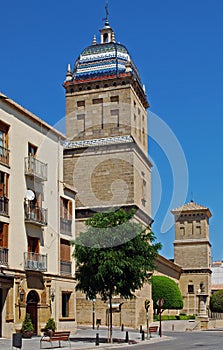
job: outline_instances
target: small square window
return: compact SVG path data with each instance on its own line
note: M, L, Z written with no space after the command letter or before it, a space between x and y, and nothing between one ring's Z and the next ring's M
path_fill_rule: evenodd
M85 116L85 114L78 114L77 116L77 120L84 120Z
M111 116L119 116L119 110L118 109L115 109L110 111L111 112Z
M102 104L103 103L103 99L101 98L96 98L98 99L93 99L92 102L94 104Z
M119 101L119 96L111 96L110 99L111 102L115 102L118 103Z
M85 101L84 100L82 101L77 101L77 107L85 107Z
M188 293L189 293L193 294L194 292L194 285L190 284L188 286Z

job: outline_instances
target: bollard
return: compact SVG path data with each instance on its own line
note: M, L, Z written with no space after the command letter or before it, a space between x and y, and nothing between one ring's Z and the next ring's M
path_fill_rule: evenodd
M140 325L140 333L142 333L142 325Z
M122 324L121 327L121 331L124 331L124 324Z
M145 337L144 330L142 330L141 334L142 332L142 341L146 340L145 339Z
M174 324L172 324L172 331L174 331Z
M129 338L128 331L126 331L126 333L125 342L128 343L129 342Z
M99 335L100 334L96 333L96 338L95 345L98 346L99 344Z

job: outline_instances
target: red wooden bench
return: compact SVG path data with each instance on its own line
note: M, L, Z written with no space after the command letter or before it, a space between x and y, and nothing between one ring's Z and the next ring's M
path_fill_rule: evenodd
M150 326L149 329L150 339L152 337L152 333L158 333L158 326Z
M42 342L50 342L51 344L51 348L53 347L52 344L53 346L52 342L57 341L59 342L59 347L61 347L61 341L68 341L69 343L69 347L71 347L70 340L70 331L56 331L54 332L53 332L49 335L45 335L41 337L40 342L40 349L42 349Z

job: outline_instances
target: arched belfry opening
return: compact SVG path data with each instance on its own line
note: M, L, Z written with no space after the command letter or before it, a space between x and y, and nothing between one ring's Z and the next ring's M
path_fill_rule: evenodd
M105 33L103 36L103 42L106 43L108 42L108 33Z

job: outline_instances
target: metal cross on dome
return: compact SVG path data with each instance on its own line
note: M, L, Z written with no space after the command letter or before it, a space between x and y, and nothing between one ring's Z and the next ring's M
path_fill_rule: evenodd
M108 6L108 0L106 0L106 4L105 8L106 12L106 17L104 18L105 22L105 25L109 25L108 17L109 13Z

